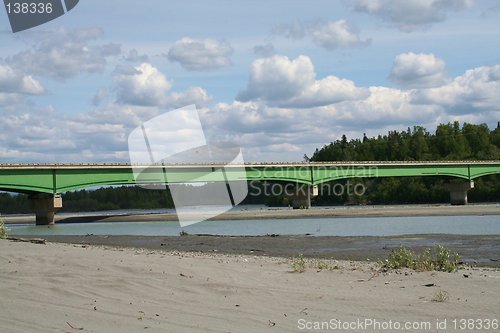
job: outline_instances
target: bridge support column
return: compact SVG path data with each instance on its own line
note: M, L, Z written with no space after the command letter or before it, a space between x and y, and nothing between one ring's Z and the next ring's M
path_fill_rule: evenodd
M465 205L468 203L467 194L468 190L474 188L474 181L471 180L466 182L456 182L444 183L444 187L450 194L450 201L452 205Z
M292 205L293 209L307 209L311 208L311 198L318 195L318 185L306 185L300 184L302 185L296 185L293 195L289 196L291 197Z
M57 209L62 207L62 199L60 195L49 196L43 195L38 195L30 198L32 207L35 212L36 216L36 225L51 225L55 223L55 214Z

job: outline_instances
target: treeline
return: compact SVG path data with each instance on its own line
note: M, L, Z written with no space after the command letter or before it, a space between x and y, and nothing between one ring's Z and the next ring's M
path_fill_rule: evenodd
M122 186L120 187L114 187L102 188L94 190L81 190L63 193L62 195L63 203L63 208L59 211L66 211L70 212L81 211L102 211L126 209L147 209L170 208L174 207L170 192L168 188L162 187L158 189L150 188L150 189L137 186Z
M149 189L133 186L123 186L119 187L110 187L91 190L86 189L62 193L63 207L59 212L107 211L109 210L132 209L149 209L170 208L174 207L172 199L169 190L164 188L160 189ZM22 194L0 193L0 213L5 214L28 213L32 212L28 195Z
M363 139L347 139L346 135L342 135L341 139L316 150L310 158L305 155L305 160L317 161L403 161L450 160L500 160L500 121L495 130L490 131L486 124L477 125L465 123L461 128L459 122L440 124L433 135L422 127L416 126L412 129L408 128L406 132L391 131L386 135L369 138L365 134Z
M344 135L338 140L316 150L311 157L304 156L305 160L314 162L331 161L416 161L439 160L500 160L500 122L494 130L490 130L486 124L475 125L466 123L460 126L459 122L440 124L434 133L430 133L425 128L418 126L403 132L391 131L386 135L369 138L365 135L362 139L349 139ZM390 177L388 178L364 179L360 178L349 181L363 184L367 190L363 196L354 196L346 194L339 196L321 196L316 199L316 204L361 204L434 203L449 202L449 195L443 188L442 184L454 178L446 177ZM500 201L500 175L490 175L475 180L475 188L468 193L469 201L474 202ZM339 183L347 183L347 179Z

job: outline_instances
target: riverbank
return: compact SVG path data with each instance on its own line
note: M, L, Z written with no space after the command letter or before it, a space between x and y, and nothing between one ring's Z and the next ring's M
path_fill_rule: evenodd
M374 263L341 261L305 261L305 273L293 273L290 259L255 256L188 253L145 249L131 249L49 243L41 245L0 240L0 279L2 283L2 296L0 300L0 332L217 332L300 332L316 323L364 322L368 320L377 321L380 325L412 323L420 328L407 331L438 331L437 322L446 323L446 330L441 325L439 332L454 331L453 319L499 319L500 271L489 268L463 268L455 273L406 271L386 273L376 271ZM386 330L367 327L370 331L379 332Z
M73 236L42 236L50 242L109 246L123 248L138 248L156 250L191 252L211 254L216 253L234 255L251 255L288 258L302 254L306 257L326 259L366 261L376 262L388 256L391 250L403 245L417 252L423 251L427 248L442 245L461 255L463 261L468 264L495 267L500 267L500 235L481 236L475 235L460 235L433 234L425 235L370 237L366 236L360 237L318 236L313 237L305 236L284 236L276 235L243 237L203 235L166 236L101 236L95 235Z
M267 208L256 210L233 210L212 218L201 214L193 215L193 218L202 219L206 217L210 220L231 220L254 219L281 219L296 218L369 217L400 217L423 216L463 216L500 215L500 203L474 204L462 206L440 205L405 205L383 206L349 206L327 207L315 207L306 210L280 209ZM106 213L61 213L56 215L56 222L69 223L106 222L138 222L161 221L177 221L176 213L118 213L108 212ZM34 215L4 215L5 223L12 224L18 224L35 223Z

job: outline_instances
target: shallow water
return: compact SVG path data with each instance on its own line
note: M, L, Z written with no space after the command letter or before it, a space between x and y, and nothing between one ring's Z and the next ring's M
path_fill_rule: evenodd
M316 218L282 219L242 220L207 221L181 228L178 222L144 222L70 223L61 223L51 226L19 225L9 225L10 234L19 236L26 235L38 236L53 235L131 235L154 236L176 236L183 230L190 234L201 234L239 236L255 236L271 234L288 235L335 236L391 236L421 234L450 234L473 235L500 235L500 215L489 215L487 216L443 216L421 217L371 217L349 218Z

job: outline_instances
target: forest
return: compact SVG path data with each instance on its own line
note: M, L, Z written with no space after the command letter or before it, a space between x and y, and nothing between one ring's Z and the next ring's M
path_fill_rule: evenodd
M313 162L328 161L393 161L466 160L500 160L500 121L494 130L490 130L486 124L477 125L465 123L461 126L459 122L438 125L435 132L431 133L421 126L416 126L401 132L391 130L388 134L370 138L364 135L362 139L349 139L344 135L338 140L315 150L311 157L304 155L304 160ZM452 179L445 177L390 177L371 179L355 179L349 180L359 183L363 183L367 189L365 195L361 196L326 197L322 196L316 198L316 204L368 204L439 203L445 203L449 201L449 195L443 188L443 183ZM500 202L500 175L490 175L475 180L475 188L468 192L469 202Z
M304 160L313 162L328 161L416 161L439 160L500 160L500 121L494 130L490 130L486 124L477 125L465 123L462 126L457 122L438 125L434 134L419 126L402 131L391 131L387 134L369 138L365 134L362 139L348 139L345 134L338 140L315 150L311 157L304 155ZM353 184L362 184L367 191L361 196L345 194L341 195L321 195L313 199L313 205L389 204L430 203L449 203L449 194L443 189L443 184L452 178L432 176L434 177L395 177L366 179L362 178L341 180L337 184L344 184L349 181ZM104 211L122 209L143 209L174 208L169 189L147 189L135 186L121 186L95 189L87 189L63 193L63 207L60 211ZM469 202L500 202L500 175L490 175L475 180L475 188L468 192ZM26 194L0 193L0 213L5 214L30 212L29 198ZM264 204L272 206L289 206L289 199L283 196L261 196L248 196L242 204Z

